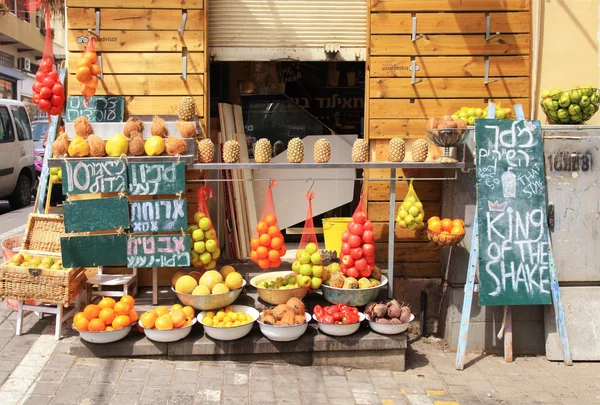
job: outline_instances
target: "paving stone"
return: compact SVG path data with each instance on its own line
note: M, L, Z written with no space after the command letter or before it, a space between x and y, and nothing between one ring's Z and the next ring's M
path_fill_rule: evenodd
M246 398L248 396L249 392L249 387L246 385L225 385L223 391L223 397L225 398L238 397L242 397Z
M197 403L206 404L213 404L211 403L219 404L221 400L221 390L205 389L199 389L196 395L195 399Z
M351 391L354 393L367 393L371 394L375 392L375 389L372 384L368 383L353 383L351 386Z
M252 382L253 383L249 386L251 391L260 392L273 392L274 390L274 385L272 380L257 380ZM314 387L310 387L312 391L312 389Z
M276 404L279 405L302 405L301 400L297 397L287 397L283 398L277 398L276 400Z
M174 381L171 385L170 392L171 396L176 395L192 395L192 396L196 394L196 382Z
M133 380L144 380L148 377L149 369L145 368L131 368L126 366L123 370L121 376L122 379Z
M272 377L272 366L268 365L260 365L250 364L249 375L250 379L263 380L270 380Z
M32 392L33 395L50 395L50 396L54 395L59 388L60 387L60 383L50 382L40 382L36 383L34 388Z
M372 393L359 392L355 392L353 393L356 404L361 405L377 405L381 404L381 400L380 399L377 395Z
M175 364L175 370L199 370L200 368L200 363L196 361L176 361Z
M38 380L42 382L62 382L68 372L68 370L50 370L45 368L40 372Z
M174 381L188 381L188 382L197 380L199 375L199 371L197 370L184 370L180 369L178 370L176 369L174 373L174 378L173 376Z
M95 372L95 369L90 367L73 366L69 371L66 377L67 380L73 378L87 378L91 379Z
M175 367L174 363L162 361L155 361L147 364L150 364L150 369L149 373L151 374L166 375L172 375L174 371ZM140 366L142 365L141 363Z
M126 393L118 393L120 394L115 394L111 400L110 399L109 405L136 405L139 401L140 397L138 394ZM106 401L102 399L101 403L106 403Z
M23 403L23 405L45 405L49 404L52 400L54 396L40 395L30 395Z
M199 388L215 390L222 390L223 388L223 381L222 379L214 378L203 378L201 377L198 383Z
M232 373L226 372L224 378L224 383L226 384L243 385L247 384L249 379L249 375L244 373Z
M118 383L115 388L115 393L128 393L141 395L145 384L144 380L131 380L121 379Z
M200 377L217 378L223 378L225 371L225 367L221 364L200 364Z
M330 388L341 389L345 389L349 388L349 384L347 378L344 376L342 376L325 375L322 377L324 383L326 387Z
M345 376L345 372L344 368L340 367L322 367L320 372L324 375L329 376Z
M62 390L62 388L55 393L54 397L50 404L54 405L75 405L79 404L81 399L83 395L83 391L66 390Z
M225 397L222 402L223 404L232 405L249 405L249 399L245 397Z
M105 371L97 370L96 372L90 381L94 384L111 384L116 385L121 377L121 371Z
M164 388L158 387L150 387L146 386L143 390L140 399L141 402L146 401L148 402L155 401L166 403L169 397L169 390Z
M168 405L189 405L194 403L194 396L192 395L171 395L167 401Z
M152 387L167 387L171 385L172 380L171 375L164 376L157 374L151 374L147 377L146 384L147 386Z

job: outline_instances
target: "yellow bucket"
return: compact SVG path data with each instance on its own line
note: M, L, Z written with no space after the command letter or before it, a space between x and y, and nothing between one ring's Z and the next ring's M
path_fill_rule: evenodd
M325 245L325 249L329 251L336 251L339 258L341 252L342 240L342 235L347 229L348 223L353 219L350 217L341 217L339 218L325 218L322 220L324 237Z

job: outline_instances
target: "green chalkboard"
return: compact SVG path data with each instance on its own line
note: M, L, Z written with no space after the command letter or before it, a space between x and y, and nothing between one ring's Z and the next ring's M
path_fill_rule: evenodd
M477 202L479 235L479 305L534 305L551 303L551 291L548 254L549 244L546 210L546 190L543 145L540 121L517 121L485 119L476 121Z
M67 98L65 116L66 122L72 122L80 116L86 116L90 122L122 122L124 117L124 112L125 102L124 97L111 95L109 96L95 96L88 99L89 104L85 105L84 96L71 96Z
M82 200L67 202L63 205L63 212L66 232L86 232L116 230L120 228L125 229L129 228L128 202L126 198L113 197L109 198Z
M170 162L145 162L141 163L129 163L128 167L129 185L129 191L131 195L173 195L181 193L185 193L185 167L184 163Z
M127 189L127 167L125 159L115 158L91 159L86 158L84 159L70 159L64 160L61 164L63 177L62 182L63 194L89 194L115 192L125 192Z
M191 239L189 234L173 234L168 235L130 236L127 241L127 266L131 268L166 267L181 267L190 265L190 243Z
M186 230L188 226L187 219L187 199L162 199L160 200L151 200L135 201L131 202L130 216L131 228L131 232L136 233L159 232L178 232L182 230Z
M124 234L112 234L108 235L78 236L68 237L61 237L61 248L63 264L66 267L82 267L113 266L126 265L127 261L127 236Z

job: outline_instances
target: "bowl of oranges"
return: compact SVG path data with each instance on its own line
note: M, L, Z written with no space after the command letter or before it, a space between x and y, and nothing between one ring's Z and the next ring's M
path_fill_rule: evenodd
M447 218L441 219L436 216L429 218L427 225L427 236L430 241L440 246L450 246L455 245L461 242L465 236L464 221L460 219L454 219L454 220Z
M222 340L227 341L239 339L247 335L252 330L252 326L259 316L259 312L255 309L247 306L239 305L233 305L213 311L204 311L199 313L198 318L199 322L203 325L207 335L216 340Z
M142 329L147 338L153 341L160 342L174 342L182 339L188 336L196 322L194 309L190 306L181 307L178 303L169 308L164 306L159 306L152 310L146 312L141 316L138 324Z
M138 320L137 312L133 309L136 301L129 295L125 295L118 302L110 297L104 297L96 304L87 305L83 311L76 314L73 319L73 328L80 333L80 337L84 340L93 343L101 344L114 342L124 338L129 334L131 328Z

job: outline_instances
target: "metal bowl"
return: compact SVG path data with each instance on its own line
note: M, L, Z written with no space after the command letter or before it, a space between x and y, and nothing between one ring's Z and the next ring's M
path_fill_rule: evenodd
M362 321L365 320L365 315L359 312L359 321L355 323L351 324L330 324L318 321L313 313L313 319L317 322L320 331L331 336L347 336L352 334L359 330Z
M147 338L153 341L160 342L174 342L182 339L188 336L192 329L193 325L195 325L198 320L194 317L191 324L186 327L169 330L160 330L148 328L144 328L141 321L138 321L138 325L143 328L145 334Z
M324 284L320 285L322 290L324 299L333 304L345 304L351 306L358 307L363 306L372 301L376 300L379 293L379 290L387 285L388 279L383 274L381 277L381 283L379 286L363 289L347 289L332 287Z
M408 328L410 322L414 321L414 314L411 315L409 322L400 324L384 324L380 323L370 320L368 316L366 317L369 321L369 325L372 330L381 334L385 334L390 335L397 334L405 332Z
M91 343L100 344L112 343L122 339L126 337L129 333L133 325L127 327L111 331L94 332L86 331L80 331L72 325L73 329L78 332L79 332L81 339Z
M309 313L305 313L306 322L302 324L290 326L278 326L265 324L258 321L261 331L265 337L267 337L269 340L283 342L296 340L305 333L308 327L308 323L311 319L311 315Z
M261 274L254 277L250 280L250 284L257 289L260 298L266 302L273 305L285 304L290 298L294 297L302 299L308 294L308 288L301 287L290 289L267 289L259 287L258 286L261 282L274 280L278 277L284 278L294 271L276 271Z
M455 147L460 145L464 143L467 138L473 131L472 129L464 128L445 128L439 129L430 129L426 130L427 138L435 145L441 147Z
M232 308L234 312L241 312L252 315L254 321L243 325L224 328L209 326L203 323L202 320L206 315L207 311L200 312L197 317L198 321L202 324L207 335L216 340L230 341L239 339L247 335L252 329L254 322L259 318L259 312L255 309L247 306L239 305L233 305Z
M221 294L212 295L202 295L204 296L181 293L177 292L172 286L171 288L175 293L180 301L186 306L190 306L197 310L203 311L207 311L222 308L232 304L239 296L246 285L246 281L243 280L242 288Z

